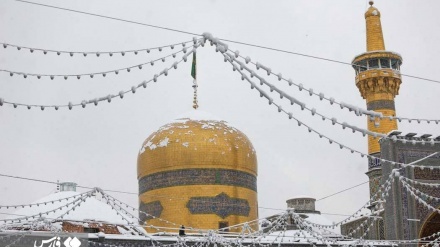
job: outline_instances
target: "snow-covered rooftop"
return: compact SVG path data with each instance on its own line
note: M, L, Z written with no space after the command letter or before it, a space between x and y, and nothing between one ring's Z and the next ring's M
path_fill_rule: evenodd
M331 225L335 222L333 222L326 217L320 214L307 213L305 214L300 214L308 217L305 220L312 223L322 225ZM323 235L340 235L340 228L338 227L333 228L335 229L325 229L325 230L314 227L314 230L317 231L322 232Z
M293 197L287 201L291 200L300 199L312 199L316 200L314 197L306 195L300 195Z

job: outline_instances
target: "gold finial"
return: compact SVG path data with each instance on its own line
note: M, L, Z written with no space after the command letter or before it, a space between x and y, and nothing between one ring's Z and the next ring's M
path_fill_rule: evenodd
M369 4L371 7L374 3L374 1L370 0L369 3Z

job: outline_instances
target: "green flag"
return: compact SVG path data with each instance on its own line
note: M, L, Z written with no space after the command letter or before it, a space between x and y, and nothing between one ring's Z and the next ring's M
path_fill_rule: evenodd
M197 53L193 52L193 59L192 64L191 75L194 79L195 81L196 79L196 54Z

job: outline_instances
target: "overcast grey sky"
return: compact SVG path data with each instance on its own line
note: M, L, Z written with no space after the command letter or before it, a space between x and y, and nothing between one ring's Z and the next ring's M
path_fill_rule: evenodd
M181 114L191 110L192 97L189 61L151 86L112 102L70 110L42 110L0 106L0 173L53 181L74 181L81 185L109 189L137 192L136 163L138 151L143 141L151 133ZM152 1L92 0L70 1L40 0L38 2L198 33L209 32L218 37L261 45L348 62L355 56L366 51L364 13L367 7L367 1L340 0L326 1L293 0L287 1ZM304 194L320 198L367 180L367 160L343 150L314 135L279 113L244 82L211 46L198 50L199 105L201 109L224 119L240 129L251 139L257 152L259 166L258 187L259 207L285 209L287 199ZM0 4L0 42L58 50L98 51L148 48L190 40L193 36L31 5L10 0L2 0ZM403 58L402 73L440 80L440 73L437 60L440 56L440 16L434 11L440 8L440 1L379 0L374 4L381 12L386 48L401 54ZM65 104L117 93L150 78L171 64L172 59L151 67L104 77L73 79L25 79L0 72L0 97L8 101L32 104ZM353 69L349 66L234 44L228 47L270 67L273 71L326 95L354 105L365 107L365 103L355 85ZM0 68L33 73L88 73L127 67L169 54L171 50L138 55L89 57L46 55L0 48ZM397 116L440 119L439 84L403 77L400 93L396 99ZM57 186L47 184L0 177L0 204L29 203L54 191ZM351 147L367 153L367 139L360 134L340 129L292 106L291 111L300 119L318 130ZM317 209L325 213L350 214L362 206L368 199L368 185L363 186L318 202ZM366 128L366 120L323 102L271 78L272 82L314 108L348 123ZM410 132L440 134L438 125L399 123L399 130ZM114 194L118 198L136 207L137 195ZM260 208L260 216L267 216L277 211ZM330 217L335 221L341 217Z

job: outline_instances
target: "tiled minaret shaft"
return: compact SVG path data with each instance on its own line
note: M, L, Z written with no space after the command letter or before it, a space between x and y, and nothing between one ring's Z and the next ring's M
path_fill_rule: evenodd
M367 52L359 55L355 57L352 63L356 73L356 84L362 96L366 101L367 109L382 113L384 117L375 119L367 118L368 130L380 133L386 133L397 129L397 122L394 118L390 120L387 116L395 116L396 112L394 98L399 93L399 89L401 82L400 67L402 63L402 59L399 54L385 50L385 44L383 35L379 10L373 6L373 1L370 1L370 8L365 12L366 28L366 34ZM367 176L368 175L370 179L370 195L375 193L380 182L381 172L381 165L378 159L369 159ZM373 156L380 157L380 150L379 139L369 136L368 141L368 153Z

